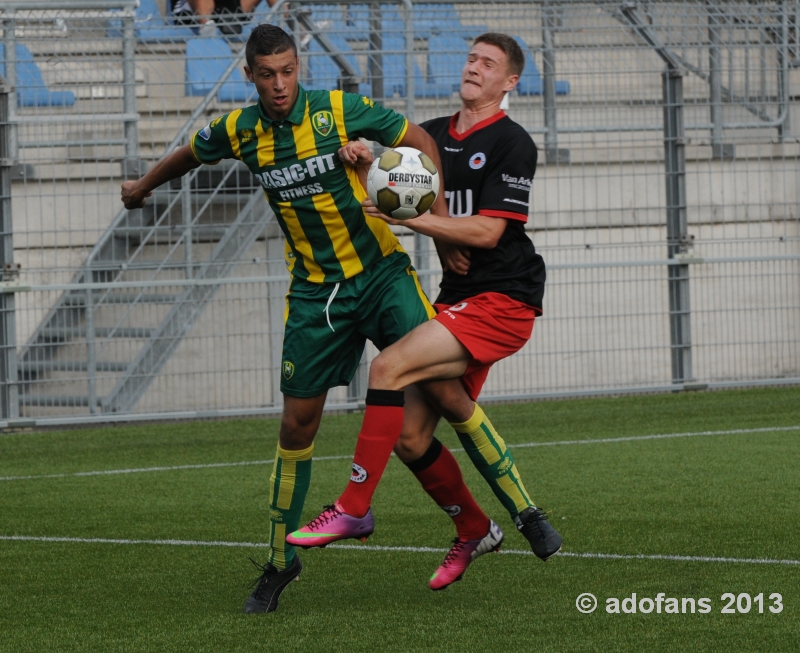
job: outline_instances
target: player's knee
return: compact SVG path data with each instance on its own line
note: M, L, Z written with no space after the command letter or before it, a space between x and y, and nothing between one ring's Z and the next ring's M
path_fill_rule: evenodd
M370 366L369 377L369 381L370 387L378 389L401 389L396 387L397 377L394 372L396 366L391 355L383 352L375 358Z
M283 448L299 449L306 448L312 444L317 430L317 420L315 418L301 414L283 415L280 431L280 443Z
M418 433L406 433L404 432L396 444L394 450L399 459L405 463L408 463L418 459L425 453L430 445L431 440Z

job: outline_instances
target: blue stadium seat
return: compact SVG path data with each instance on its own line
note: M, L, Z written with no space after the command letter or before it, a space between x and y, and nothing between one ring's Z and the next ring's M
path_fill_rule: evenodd
M161 42L178 42L186 40L193 36L192 29L186 26L173 25L166 22L155 0L139 0L139 5L136 9L134 28L135 38L140 42L150 43ZM122 38L122 19L110 19L107 34L111 38Z
M351 4L346 6L343 21L345 29L352 39L358 39L362 40L366 39L370 29L369 20L369 7L365 5ZM314 16L318 15L315 12Z
M266 0L262 0L256 7L253 12L253 16L249 22L243 26L241 34L237 35L228 35L225 37L232 41L238 41L245 42L257 25L267 22L267 16L271 9Z
M514 37L521 47L525 55L525 67L518 83L516 89L520 95L539 95L543 94L543 79L530 51L523 39L519 37ZM557 95L567 95L570 91L570 83L567 81L556 81L555 86Z
M470 26L462 25L454 5L450 4L415 3L413 8L414 14L414 34L416 38L428 39L431 33L437 33L446 32L468 38L473 38L488 29L482 25ZM369 7L365 5L350 5L347 15L346 23L353 39L366 39L369 31ZM390 33L404 34L404 23L399 4L382 4L381 9L382 25L384 36Z
M308 43L308 63L307 80L304 86L310 90L331 90L337 88L337 83L341 73L339 68L328 53L327 54L315 38ZM355 69L359 77L363 77L355 55L342 35L338 33L324 33L337 49L344 54L346 59ZM362 82L359 86L359 93L366 95L371 95L371 84Z
M45 106L73 106L77 98L72 91L50 91L47 87L29 49L24 44L16 44L15 50L16 60L15 68L16 78L17 106L22 107ZM6 76L6 61L4 44L0 43L0 75Z
M195 37L188 41L186 47L186 69L185 90L186 96L205 96L222 76L233 59L233 54L225 39L218 37L209 38ZM221 102L245 102L256 97L255 87L243 78L241 70L237 67L217 93L217 99Z
M415 95L419 97L445 97L459 90L462 70L469 50L469 46L463 37L449 33L433 34L429 40L428 55L428 78L422 85L415 85Z
M484 25L464 25L460 22L460 18L454 5L447 3L438 4L430 3L414 3L414 26L415 34L424 39L426 33L437 34L445 32L463 38L472 39L481 34L490 30Z
M395 94L405 97L407 80L406 75L406 44L404 36L400 33L383 31L383 48L384 52L382 57L384 78L384 93L388 98ZM414 76L415 94L427 83L416 61L414 61Z
M342 32L354 29L350 25L343 20L343 15L341 7L337 5L312 5L303 6L307 9L311 11L311 19L314 24L323 23L322 27L323 31L331 31ZM356 7L351 5L350 9L356 9ZM362 9L362 6L357 7ZM364 6L363 9L368 9Z

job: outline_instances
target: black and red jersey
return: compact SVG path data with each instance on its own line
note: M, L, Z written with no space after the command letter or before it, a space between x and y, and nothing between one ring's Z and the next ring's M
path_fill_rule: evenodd
M448 272L444 273L436 303L455 304L469 297L486 292L502 293L531 306L541 313L546 273L543 259L536 252L524 229L528 216L530 191L537 164L537 149L530 135L500 110L493 116L479 123L463 134L456 133L455 126L458 115L430 120L420 125L436 140L443 167L442 173L451 217L458 218L477 214L506 219L507 225L496 247L491 249L471 248L471 262L468 274L463 276Z

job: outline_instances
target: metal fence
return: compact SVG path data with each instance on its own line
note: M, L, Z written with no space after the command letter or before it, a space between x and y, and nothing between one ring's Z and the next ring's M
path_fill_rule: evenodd
M238 165L207 166L156 191L146 210L120 211L119 184L140 172L213 118L255 99L241 69L244 40L256 22L276 22L292 32L301 48L301 80L307 88L342 88L369 95L419 121L457 111L459 74L472 38L485 31L502 31L517 37L527 56L519 88L507 97L509 115L532 133L541 153L532 192L528 232L549 266L544 314L524 350L495 366L483 394L485 400L800 382L800 131L798 18L800 1L555 2L288 3L260 4L250 22L223 20L218 33L174 23L155 0L0 0L2 39L0 111L0 214L2 233L0 426L197 415L256 414L280 411L280 350L286 287L282 236L250 173ZM427 240L397 228L429 292L434 295L441 269ZM353 385L329 393L330 408L356 407L363 395L365 366L375 352L370 348Z

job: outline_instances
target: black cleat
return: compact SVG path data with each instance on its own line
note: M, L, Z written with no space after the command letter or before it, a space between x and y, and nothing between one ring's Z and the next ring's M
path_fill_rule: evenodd
M535 555L545 561L558 552L562 544L562 539L558 532L548 523L546 514L538 508L530 507L520 512L519 516L521 523L517 528L529 542Z
M261 576L254 581L256 587L247 600L243 609L243 613L268 613L276 610L278 606L278 601L282 592L290 582L298 578L302 568L302 564L298 555L295 555L292 564L284 570L277 570L272 564L260 565L251 559L254 565L262 572Z

